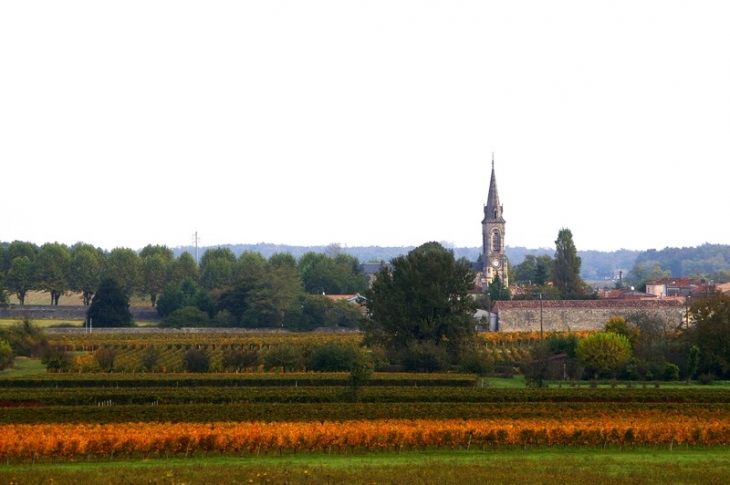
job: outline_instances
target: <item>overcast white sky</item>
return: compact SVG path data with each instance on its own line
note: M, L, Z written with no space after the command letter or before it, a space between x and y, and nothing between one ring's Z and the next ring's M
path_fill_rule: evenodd
M646 249L730 242L727 207L730 166L730 1L271 1L2 1L0 5L0 184L4 210L0 241L90 243L103 248L189 245L196 230L203 246L231 243L326 244L400 246L435 240L472 248L481 244L481 221L488 188L492 151L507 228L507 246L553 247L559 228L571 228L578 250Z

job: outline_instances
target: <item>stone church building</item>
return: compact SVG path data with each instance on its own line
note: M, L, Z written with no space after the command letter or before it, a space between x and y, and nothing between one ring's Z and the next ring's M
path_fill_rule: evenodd
M503 216L503 208L499 198L493 158L490 182L487 201L484 207L484 217L482 221L482 252L480 256L481 276L481 285L484 289L498 277L505 287L509 287L508 262L505 251L505 226L506 222Z
M602 330L609 319L616 315L626 316L636 312L645 312L661 317L670 325L681 325L684 308L679 301L668 299L631 300L625 299L600 299L598 300L539 300L497 301L488 317L489 330L509 332L524 331L593 331ZM478 278L477 284L484 292L495 278L499 278L505 287L509 288L509 262L506 255L505 220L503 216L504 209L499 197L494 165L493 157L487 202L484 207L484 217L482 221L482 251L477 262Z

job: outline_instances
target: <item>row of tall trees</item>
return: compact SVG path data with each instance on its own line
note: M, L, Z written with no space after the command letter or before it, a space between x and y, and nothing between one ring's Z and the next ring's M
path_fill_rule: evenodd
M87 314L95 326L128 326L134 324L128 309L131 297L147 297L163 318L163 326L189 326L274 327L305 330L323 326L356 327L363 315L358 306L332 300L322 294L353 294L362 292L369 286L357 258L343 253L334 245L326 253L306 253L297 260L291 254L277 253L266 259L258 252L245 252L237 257L229 248L212 248L203 253L199 266L190 253L185 252L176 258L167 246L148 245L139 252L126 248L117 248L108 252L83 243L68 247L58 243L48 243L39 247L27 242L15 241L2 248L0 255L0 276L6 289L14 294L22 306L28 290L48 291L51 304L57 305L62 296L71 292L82 294L84 304L90 305Z
M148 245L138 252L128 248L116 248L108 252L89 244L81 243L69 246L58 243L48 243L38 246L29 242L15 241L7 245L0 245L0 281L8 292L15 295L22 306L28 292L34 290L48 292L52 305L58 305L61 297L72 292L81 294L85 305L89 305L95 292L104 279L114 279L128 297L145 296L154 306L163 289L169 284L181 284L186 278L191 280L207 291L229 289L243 279L250 278L266 260L258 253L243 253L239 259L229 248L208 249L203 255L199 266L190 253L186 252L176 258L169 247L157 245ZM288 266L293 271L289 277L298 280L304 292L336 294L363 292L367 285L367 280L360 270L360 263L355 257L342 253L334 245L329 254L317 253L305 253L298 261L288 254L275 254L269 258L276 267Z
M168 281L190 277L197 278L197 264L188 252L175 259L170 249L164 246L147 245L140 253L128 248L117 248L109 252L85 243L68 246L55 242L38 246L30 242L14 241L6 246L0 246L0 270L6 290L15 295L21 305L25 304L26 295L30 291L43 291L49 294L51 304L58 305L62 296L73 292L81 294L84 305L89 305L94 294L104 279L114 279L128 296L148 295L154 305L157 295Z

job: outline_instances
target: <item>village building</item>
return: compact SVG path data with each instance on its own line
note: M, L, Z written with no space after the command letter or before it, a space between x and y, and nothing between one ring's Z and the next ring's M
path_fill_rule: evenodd
M480 311L474 316L479 322L477 329L482 330L507 332L528 331L601 331L609 319L616 316L626 316L636 312L646 312L659 316L669 323L680 325L686 312L684 300L665 297L676 294L690 294L691 286L688 279L676 279L675 283L663 282L653 286L647 285L647 292L640 292L632 289L607 291L596 300L516 300L495 302L491 312ZM493 159L487 202L484 206L484 217L482 221L482 251L475 266L478 272L476 291L483 291L498 277L505 287L509 287L508 263L505 251L506 222L503 216L504 208L500 201ZM520 292L520 288L509 288L513 295Z

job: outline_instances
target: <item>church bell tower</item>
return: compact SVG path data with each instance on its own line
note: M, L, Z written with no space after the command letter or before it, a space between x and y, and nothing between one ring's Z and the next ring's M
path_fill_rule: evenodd
M484 282L488 285L498 276L505 288L509 286L508 273L508 263L505 251L505 221L503 217L503 207L500 203L494 167L494 156L493 154L491 176L487 201L484 207L484 217L482 221L483 243L482 257Z

